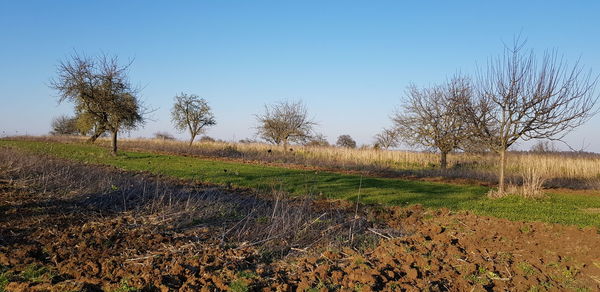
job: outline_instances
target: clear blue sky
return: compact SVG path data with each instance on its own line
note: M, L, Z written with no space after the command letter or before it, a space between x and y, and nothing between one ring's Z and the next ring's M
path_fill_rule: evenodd
M412 1L246 1L15 1L0 2L0 135L49 133L52 117L73 111L70 104L57 104L56 92L47 87L49 79L54 76L57 63L76 50L93 56L102 52L118 55L122 60L135 59L130 75L132 81L143 88L142 96L146 103L157 110L143 129L131 133L131 137L150 136L157 131L176 133L171 126L169 113L174 95L180 92L194 93L207 98L219 123L208 131L207 135L228 140L254 136L255 114L263 110L263 105L280 99L302 99L319 125L318 130L333 142L339 134L350 134L360 143L370 143L374 134L383 127L390 125L389 116L398 104L408 84L428 85L442 81L455 72L472 73L490 57L501 53L503 43L520 32L528 38L530 47L540 52L548 48L556 48L571 61L581 58L581 64L600 73L600 1ZM600 152L600 117L597 117L568 137L570 143L578 147L585 143L591 151Z

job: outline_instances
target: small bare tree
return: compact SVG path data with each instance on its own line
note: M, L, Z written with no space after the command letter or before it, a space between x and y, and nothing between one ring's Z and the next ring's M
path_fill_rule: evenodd
M52 124L52 129L50 133L52 135L76 135L80 133L77 127L77 121L76 117L70 117L65 115L61 115L53 119Z
M314 134L305 144L305 146L321 147L325 147L330 146L330 145L326 138L323 134Z
M393 129L383 129L380 133L376 134L375 139L375 145L379 148L388 149L392 147L396 147L398 146L399 138L399 134L397 130Z
M542 140L540 140L530 147L530 152L539 153L547 153L558 152L559 150L556 146L552 141Z
M355 140L349 135L345 134L346 135L340 135L337 140L336 143L337 146L347 148L351 148L353 149L357 147L357 144Z
M270 143L278 145L282 145L285 150L289 142L304 142L310 139L312 135L313 127L317 124L309 118L306 106L300 101L293 102L287 101L280 101L270 105L265 105L265 113L255 116L258 122L257 133L260 137Z
M485 72L479 74L479 93L467 107L474 132L492 150L499 154L499 182L498 195L505 194L505 180L506 152L516 141L535 139L562 140L567 133L586 122L595 112L595 106L598 96L594 93L598 78L582 71L582 67L577 63L571 67L553 52L546 52L539 61L533 51L527 52L523 50L525 42L521 42L517 37L512 47L506 47L503 55L489 61Z
M87 124L96 131L89 140L93 142L98 137L107 131L112 132L112 152L115 156L117 152L117 136L119 131L135 129L144 122L143 109L137 93L128 80L128 69L131 63L123 66L119 64L117 57L109 57L105 55L95 58L86 57L75 54L68 59L61 62L57 68L58 77L51 81L51 87L57 90L60 94L59 102L68 101L74 102L77 119L85 119Z
M468 125L464 116L464 109L465 105L471 97L473 91L469 78L456 75L444 85L420 89L414 85L408 86L407 97L403 102L401 112L397 112L392 118L399 137L410 146L422 146L439 150L440 154L440 167L444 170L447 166L447 154L460 147L468 137Z
M201 134L205 131L206 127L211 126L216 124L215 119L207 102L205 99L193 94L190 95L182 93L182 94L175 96L175 101L171 113L173 122L178 130L182 131L186 129L190 132L190 140L189 145L191 146L197 135Z

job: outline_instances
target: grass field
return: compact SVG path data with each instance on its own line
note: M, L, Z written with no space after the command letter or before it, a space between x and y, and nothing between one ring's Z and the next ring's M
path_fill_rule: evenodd
M360 203L379 203L389 205L400 205L421 204L426 207L433 208L445 207L454 210L469 210L477 214L500 217L514 220L537 221L600 227L600 195L549 194L545 199L534 200L511 196L493 200L486 197L487 187L459 185L408 180L368 177L330 172L319 172L262 165L230 162L173 155L165 155L141 152L123 152L117 157L111 156L107 149L92 145L45 142L0 140L0 146L7 146L69 159L86 163L111 165L128 171L145 171L185 179L196 180L204 182L265 190L280 189L295 195L314 194L324 198L354 200L358 197L360 188Z
M382 172L399 177L405 176L459 178L472 179L493 184L497 182L498 156L493 153L450 153L448 157L449 169L441 170L437 166L439 162L439 154L431 152L422 152L395 150L385 150L362 147L358 149L294 145L286 149L263 143L236 143L220 141L195 143L190 147L187 142L175 140L151 139L134 139L124 138L119 141L119 149L136 151L220 158L258 162L272 162L288 165L314 166L340 170L350 170L370 172ZM600 190L600 154L577 152L557 152L539 153L510 151L507 155L507 179L518 185L528 173L532 172L544 180L544 185L549 188L593 189ZM25 141L40 141L70 143L83 143L88 138L80 136L16 136L7 139ZM106 147L110 146L110 138L99 138L95 144Z

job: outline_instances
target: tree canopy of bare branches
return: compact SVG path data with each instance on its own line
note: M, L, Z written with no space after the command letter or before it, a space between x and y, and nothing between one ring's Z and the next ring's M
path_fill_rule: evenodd
M57 72L58 76L51 81L51 87L57 90L60 94L59 102L69 101L74 103L77 118L85 121L89 128L96 130L90 139L91 143L104 133L108 131L112 133L112 152L115 156L117 152L117 135L119 131L134 129L144 123L143 110L137 92L130 83L128 77L128 69L131 63L123 66L119 64L117 57L111 57L104 55L94 58L74 54L69 58L61 62L58 66Z
M80 133L77 127L77 117L70 117L65 115L61 115L53 119L52 124L52 129L50 133L52 135L76 135Z
M395 129L383 129L381 132L375 135L375 144L377 148L389 149L389 148L393 147L397 147L399 143L399 134L397 130Z
M337 138L336 145L340 147L351 148L355 148L357 147L357 143L356 142L350 135L344 134L345 135L341 135Z
M260 137L270 143L281 145L286 148L289 142L304 142L310 139L312 135L313 128L316 124L313 120L308 117L308 112L306 106L300 101L279 101L270 105L265 105L265 112L255 116L258 122L257 133Z
M471 97L473 92L470 80L468 78L456 75L445 84L421 89L412 84L408 88L406 97L401 107L401 111L397 112L392 118L397 132L402 141L410 146L422 146L440 151L440 168L447 168L447 154L461 146L469 136L467 123L464 114L465 105Z
M314 134L305 144L305 146L321 147L325 147L330 146L330 145L326 138L323 134Z
M533 145L531 147L529 151L535 153L547 153L558 152L559 150L555 144L551 141L543 140L539 140Z
M201 134L205 131L206 127L211 126L216 124L216 121L206 100L205 99L193 94L189 95L183 93L174 97L175 101L171 113L172 121L177 129L181 131L187 129L190 134L190 140L189 144L191 146L197 135Z
M555 51L547 52L540 59L531 51L524 50L525 43L517 38L512 47L506 47L502 55L489 61L486 70L479 74L479 91L469 104L468 109L470 121L473 126L474 134L480 137L490 149L498 153L500 161L498 194L504 194L504 175L506 160L506 151L519 140L539 139L560 140L570 131L584 123L595 114L595 107L598 97L595 92L598 78L583 70L579 63L569 66Z

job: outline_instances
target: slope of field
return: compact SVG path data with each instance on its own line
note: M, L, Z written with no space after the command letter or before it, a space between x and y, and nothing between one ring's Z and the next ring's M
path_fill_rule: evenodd
M363 177L356 175L319 171L314 171L204 159L173 155L167 155L139 152L123 152L117 157L111 156L107 150L94 145L2 140L0 146L8 146L69 159L86 163L111 165L126 170L141 171L216 184L262 190L282 190L296 195L309 194L323 198L334 198L356 200L360 194L360 203L380 203L388 205L400 205L421 204L426 207L437 208L444 207L454 210L471 210L477 214L494 216L515 220L538 221L586 226L600 226L600 213L594 210L600 209L600 196L591 194L577 195L550 194L544 199L534 200L511 196L501 199L490 200L485 195L488 189L484 187L385 178Z
M416 205L409 207L358 206L344 201L314 201L306 198L286 199L275 193L238 192L232 189L76 162L0 147L0 291L312 291L595 291L600 289L600 235L595 228L580 228L556 224L516 222L443 209L429 210Z

